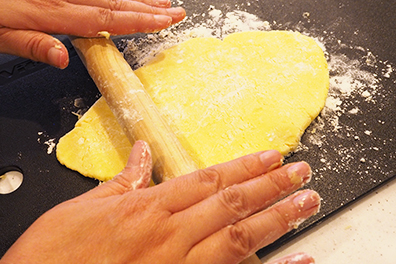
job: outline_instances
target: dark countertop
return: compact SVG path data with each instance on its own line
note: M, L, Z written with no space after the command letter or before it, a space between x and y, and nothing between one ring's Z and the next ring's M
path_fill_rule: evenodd
M261 0L244 2L227 0L208 3L193 0L183 4L189 15L207 13L210 7L221 10L225 13L237 9L256 15L271 24L271 28L303 31L323 41L329 54L329 64L345 54L348 62L356 60L359 65L355 67L375 77L376 83L375 90L364 86L359 92L370 90L371 101L365 95L343 96L341 106L349 111L335 111L340 128L335 132L331 116L321 116L325 126L321 131L320 144L312 139L314 126L310 127L302 139L303 148L285 161L307 160L314 169L313 180L307 187L317 190L324 200L321 212L271 246L257 253L262 256L298 234L319 223L342 208L394 178L396 171L396 120L392 113L396 107L396 76L392 70L396 63L395 43L396 39L396 8L393 1L346 0L342 1L329 1L299 0L277 1ZM85 108L93 104L100 95L88 74L65 36L60 36L70 49L71 58L69 67L63 71L35 62L6 55L0 55L0 167L16 166L23 171L24 181L21 187L13 193L0 196L0 256L4 253L34 220L56 204L76 196L96 186L99 182L84 177L62 166L57 162L54 151L47 154L49 139L55 142L73 127L78 118L71 113L82 109L74 105L75 100L83 100ZM341 75L335 64L331 77ZM366 63L371 52L376 63ZM351 111L358 108L357 114ZM198 23L201 16L196 16Z

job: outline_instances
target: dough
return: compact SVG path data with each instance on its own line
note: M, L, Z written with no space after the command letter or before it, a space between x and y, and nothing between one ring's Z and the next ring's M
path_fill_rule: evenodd
M233 33L222 40L214 38L195 38L173 47L159 54L147 65L135 71L162 114L168 121L184 147L201 168L233 159L257 151L269 149L277 149L283 154L287 154L296 148L304 131L324 106L329 86L329 78L326 60L322 50L313 39L296 32L281 31L255 32ZM128 157L131 146L102 98L96 104L78 121L75 128L60 140L57 149L57 157L62 164L87 176L107 181L123 169Z
M103 98L100 98L77 122L74 129L60 139L58 143L56 152L58 160L69 168L77 171L86 176L98 179L104 181L111 179L124 168L128 159L132 147L121 128L116 119Z

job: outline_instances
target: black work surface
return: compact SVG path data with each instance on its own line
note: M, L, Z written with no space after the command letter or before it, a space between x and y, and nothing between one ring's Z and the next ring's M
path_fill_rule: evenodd
M396 118L394 114L396 99L394 92L396 85L395 73L391 72L385 77L386 65L396 66L395 44L396 40L396 8L393 1L372 1L368 0L342 1L329 0L325 1L302 0L294 1L272 1L266 0L241 2L241 1L224 0L205 3L198 1L190 1L184 4L188 15L207 13L210 7L226 12L238 9L256 15L263 20L269 21L274 29L303 30L326 40L326 49L331 54L345 54L352 59L362 59L369 50L380 65L364 69L378 78L378 92L373 95L373 101L368 101L366 97L346 98L339 107L360 109L355 113L345 111L338 115L338 130L324 129L320 144L312 142L313 128L309 129L302 139L303 147L285 161L305 160L310 163L314 171L313 180L307 187L312 188L319 192L323 199L321 212L271 246L257 252L262 257L276 247L310 227L320 222L333 213L393 178L396 173L396 139ZM48 145L53 138L55 143L59 138L72 129L78 118L72 113L88 107L94 103L100 95L84 67L66 39L62 39L70 48L71 55L70 66L62 71L39 63L4 55L0 56L0 167L13 165L23 170L24 181L21 187L13 193L0 196L0 255L2 255L36 218L55 205L80 194L96 186L98 182L87 178L60 165L56 159L55 151L51 152ZM345 43L341 48L332 43ZM332 121L324 119L325 126ZM357 49L350 47L362 47Z

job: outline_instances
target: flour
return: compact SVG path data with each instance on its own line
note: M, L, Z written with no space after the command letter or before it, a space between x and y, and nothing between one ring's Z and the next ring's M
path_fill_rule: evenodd
M148 34L143 37L129 39L122 42L124 47L124 56L128 63L135 69L147 63L155 56L162 51L191 38L200 37L215 37L221 39L231 33L237 32L258 30L265 31L271 30L269 22L260 20L257 16L246 12L237 10L225 13L217 9L213 6L210 6L207 13L197 14L187 18L178 24L154 34ZM207 19L202 23L202 17ZM201 22L197 22L194 20L201 20Z
M47 134L41 131L40 131L37 133L39 137L38 136L37 142L40 144L46 145L47 149L46 151L48 155L52 154L56 146L56 138L51 138L49 139Z
M171 27L156 34L149 34L144 38L126 40L126 47L124 50L125 59L135 68L140 67L149 61L157 54L163 50L191 38L198 37L216 37L221 39L228 34L236 32L258 30L267 31L272 29L271 24L267 21L263 21L253 14L238 10L225 13L213 6L209 6L207 13L200 14L196 14L177 25ZM358 113L360 109L347 110L341 105L346 99L360 94L368 101L376 102L373 97L377 92L378 88L378 76L368 71L362 69L362 62L355 59L349 59L345 54L329 54L326 50L326 39L322 36L310 36L316 39L318 44L324 51L328 58L329 70L331 74L330 81L329 97L322 115L332 119L332 124L335 131L339 128L337 117L346 111L350 113ZM363 57L366 66L377 67L377 60L375 55L370 51L358 45L355 49L366 53ZM389 78L393 73L393 69L392 65L387 64L383 71L383 77ZM340 49L346 46L338 40L333 41L330 45L336 46ZM201 16L208 19L194 24L194 17ZM298 28L303 34L310 35L310 32L304 29ZM304 12L301 16L308 19L310 15L308 12ZM275 22L271 22L277 29L281 26Z
M298 31L315 39L324 52L328 62L330 77L330 84L328 98L322 112L307 130L296 152L310 152L314 149L319 149L317 159L321 165L314 169L315 175L314 179L318 181L326 175L348 171L355 166L353 173L360 174L362 179L366 179L369 175L371 170L378 170L385 175L393 172L385 170L386 165L380 166L380 160L371 160L366 156L369 151L381 150L383 146L393 141L388 138L381 139L376 137L374 132L367 128L366 122L359 120L359 127L350 123L347 119L364 118L368 107L381 111L387 107L383 102L387 95L382 82L391 79L395 76L394 66L386 61L381 59L370 50L358 45L345 44L332 32L304 28L301 22L293 27L281 25L275 21L270 22L261 20L253 14L238 10L227 12L220 11L211 5L205 13L192 15L179 24L155 34L149 34L142 38L135 38L125 41L124 55L128 62L135 68L142 66L163 50L190 38L199 37L215 37L221 39L232 32L259 30L263 31L284 29ZM395 155L391 153L378 158L386 160L395 159ZM301 18L309 22L311 14L303 11ZM344 143L336 146L332 143L334 138L340 138ZM390 124L378 119L378 124L384 127ZM335 158L329 158L329 154L333 155ZM356 168L356 162L361 165ZM358 35L358 30L353 34Z
M54 150L56 146L55 140L57 139L53 138L51 139L50 139L44 142L45 145L47 145L47 152L48 156L50 153L51 155Z
M369 50L360 46L346 46L340 41L335 38L327 38L319 36L319 40L333 51L327 54L330 76L330 88L325 107L319 117L315 120L306 133L307 142L300 145L300 150L309 151L312 146L316 146L321 149L324 145L326 150L319 152L318 157L324 165L314 169L316 175L315 179L319 180L325 175L350 171L360 176L362 182L370 181L370 173L376 171L384 175L393 173L386 170L386 165L380 166L381 160L390 160L395 158L393 154L384 154L373 160L373 154L368 158L367 153L381 149L393 140L387 138L379 139L364 121L365 115L371 108L378 112L386 108L382 104L388 92L383 86L383 80L391 78L394 74L393 66L378 59L378 57ZM332 138L340 138L345 143L341 145L332 145ZM388 124L378 119L379 124L384 127ZM344 54L344 50L354 55L349 57ZM337 159L329 159L325 158L330 154ZM376 179L371 179L372 183L376 183ZM355 120L352 124L349 120Z

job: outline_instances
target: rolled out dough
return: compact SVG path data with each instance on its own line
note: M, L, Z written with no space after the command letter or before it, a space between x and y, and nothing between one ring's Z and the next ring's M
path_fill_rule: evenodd
M329 78L326 60L322 50L313 39L296 32L281 31L233 33L222 40L214 38L194 38L160 53L148 64L135 71L162 114L171 126L184 147L201 168L233 159L237 157L261 150L278 149L283 155L295 150L304 131L324 106L329 86ZM87 176L103 180L108 180L121 171L126 163L131 146L104 100L100 98L94 105L77 123L73 130L60 139L57 148L57 157L62 164Z

